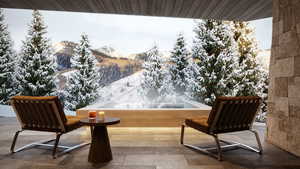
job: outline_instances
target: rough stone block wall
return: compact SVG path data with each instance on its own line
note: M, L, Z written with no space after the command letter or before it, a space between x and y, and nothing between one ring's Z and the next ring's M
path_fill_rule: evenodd
M300 0L273 0L273 24L272 47L270 69L270 75L269 98L268 111L269 111L267 123L267 140L283 149L288 151L300 157Z

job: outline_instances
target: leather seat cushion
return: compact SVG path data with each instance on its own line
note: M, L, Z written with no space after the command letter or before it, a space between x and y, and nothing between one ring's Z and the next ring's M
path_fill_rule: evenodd
M65 124L66 130L66 132L68 132L75 129L80 128L82 126L80 122L80 118L76 116L66 116L67 120Z
M202 116L195 118L191 119L187 119L185 120L185 124L190 127L203 132L208 133L209 131L208 116Z

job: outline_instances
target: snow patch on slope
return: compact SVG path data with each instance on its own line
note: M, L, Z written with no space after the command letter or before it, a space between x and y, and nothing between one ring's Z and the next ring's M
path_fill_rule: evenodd
M97 100L92 104L82 109L92 109L102 108L131 109L145 109L145 101L144 103L143 98L139 93L140 88L141 90L141 84L142 72L144 71L140 71L135 73L134 74L114 82L108 86L99 89L99 92L100 98ZM187 104L198 109L206 110L210 110L212 108L211 107L201 103L190 100L188 100L183 97L179 97L174 99L179 100L179 104ZM164 105L168 106L169 102ZM171 108L173 107L169 107L167 108ZM183 102L182 100L184 100L184 103Z

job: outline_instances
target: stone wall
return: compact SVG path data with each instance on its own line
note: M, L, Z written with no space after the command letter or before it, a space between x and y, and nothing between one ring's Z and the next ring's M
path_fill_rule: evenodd
M267 133L267 140L272 143L300 157L300 0L273 0L273 29L272 46L270 66L270 76L269 99L269 104L268 106L269 112L267 124L268 128Z

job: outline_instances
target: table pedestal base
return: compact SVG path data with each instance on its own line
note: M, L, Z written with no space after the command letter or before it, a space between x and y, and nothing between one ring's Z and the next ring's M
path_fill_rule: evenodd
M88 161L92 163L101 163L108 162L112 160L112 154L109 139L107 130L106 126L95 126L93 130L92 137L91 145L90 147Z

